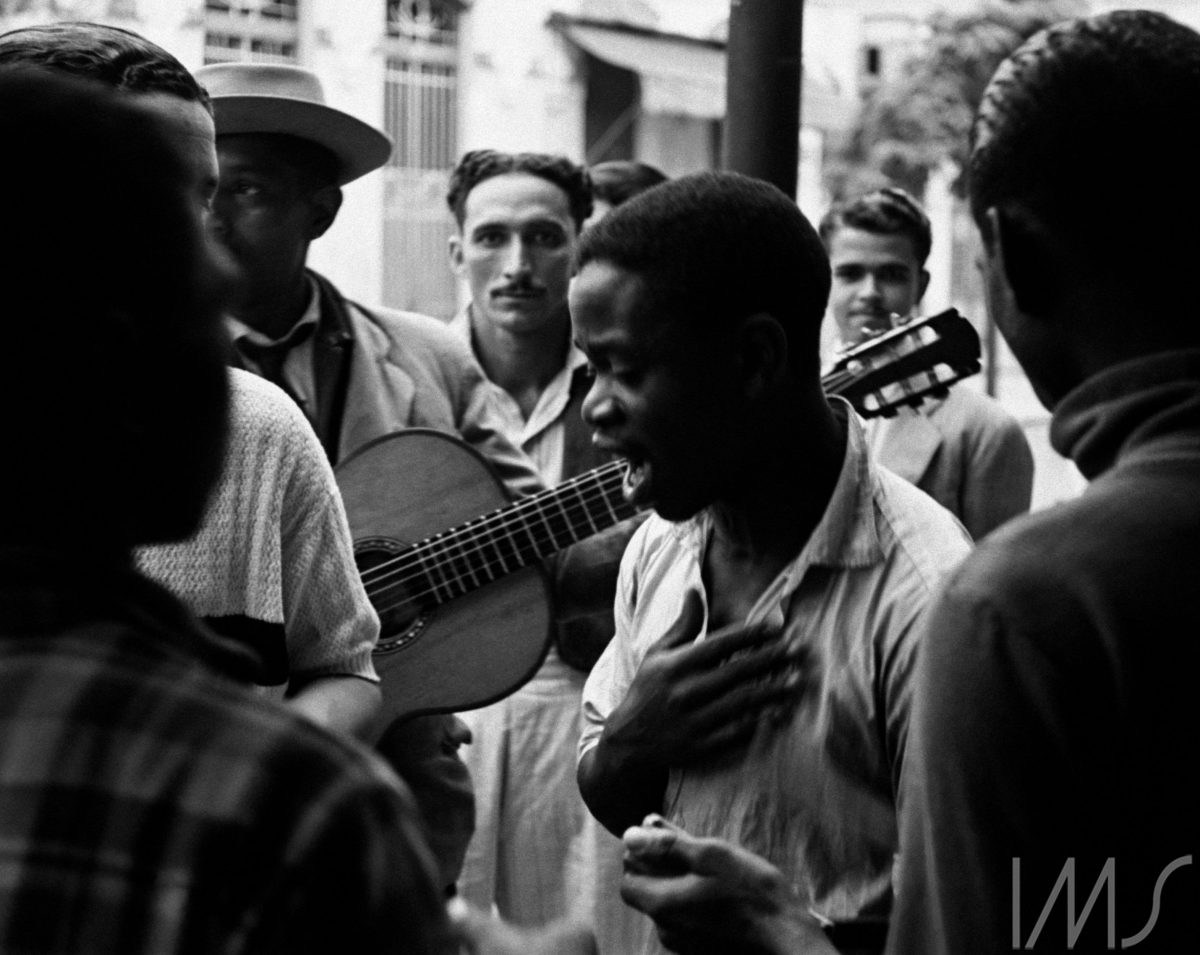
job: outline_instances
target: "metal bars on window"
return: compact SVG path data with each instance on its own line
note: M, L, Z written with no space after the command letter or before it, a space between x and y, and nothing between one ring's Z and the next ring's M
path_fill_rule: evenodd
M386 17L388 58L385 72L384 125L395 146L385 171L384 250L384 301L392 306L448 318L455 310L455 284L447 260L447 242L453 226L444 200L448 174L457 158L458 103L457 26L458 3L448 2L387 0Z
M296 63L298 59L299 31L299 0L205 0L205 63L240 61Z

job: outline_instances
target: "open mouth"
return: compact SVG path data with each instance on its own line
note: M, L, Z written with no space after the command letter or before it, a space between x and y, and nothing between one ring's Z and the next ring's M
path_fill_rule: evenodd
M876 335L891 329L893 325L893 315L889 312L881 310L869 312L865 311L853 313L851 317L860 334L868 336Z
M622 492L626 500L633 505L640 507L646 506L650 496L652 471L650 463L643 459L631 456L626 456L626 470L622 488Z

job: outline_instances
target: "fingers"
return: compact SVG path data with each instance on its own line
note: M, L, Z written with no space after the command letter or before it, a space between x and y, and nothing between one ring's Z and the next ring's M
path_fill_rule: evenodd
M773 648L708 672L682 675L643 664L622 706L639 717L612 719L606 729L610 745L637 746L643 760L652 757L664 766L682 766L746 740L762 722L779 723L789 719L797 704L803 699L803 674L791 664L795 657L784 648Z
M803 685L809 674L798 665L804 655L785 646L774 646L748 654L713 670L681 678L672 693L678 709L688 714L688 740L677 758L687 761L713 753L745 740L762 722L778 723L788 720L804 696Z
M628 828L622 837L627 853L627 860L643 868L647 874L708 874L722 871L721 860L728 854L729 844L719 839L696 837L655 814L645 818L643 825Z
M708 736L713 736L726 729L735 733L743 729L749 731L764 721L778 723L786 720L803 698L804 674L797 670L787 670L758 680L735 683L697 709L693 727L696 732Z
M732 689L761 682L782 681L795 685L799 682L801 667L808 659L807 650L778 640L757 645L752 649L727 659L723 664L689 675L686 691L697 700L722 696Z
M706 879L694 873L685 872L677 875L666 876L649 873L626 872L622 878L620 888L621 898L628 904L657 920L668 918L671 912L691 909L704 901L710 893L710 888Z
M705 640L688 647L688 662L694 668L712 668L741 652L750 651L777 639L780 634L779 628L763 623L748 624L742 623L722 628L709 634Z
M627 829L622 837L626 852L625 857L626 871L641 874L660 874L686 871L686 861L675 857L676 838L680 830L674 827L666 828L653 828L645 824ZM650 822L651 817L647 817L646 823Z

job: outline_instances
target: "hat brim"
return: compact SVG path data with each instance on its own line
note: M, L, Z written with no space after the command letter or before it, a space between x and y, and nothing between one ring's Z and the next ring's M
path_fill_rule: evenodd
M339 160L340 172L337 185L344 185L384 165L391 154L392 141L377 129L342 111L320 104L274 96L233 95L212 98L217 136L254 133L288 134L315 142L330 150Z

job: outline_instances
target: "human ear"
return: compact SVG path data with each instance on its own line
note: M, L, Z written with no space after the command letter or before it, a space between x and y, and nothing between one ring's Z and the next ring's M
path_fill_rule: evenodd
M920 304L927 290L930 280L930 272L926 269L922 268L918 276L917 292L913 306Z
M311 214L309 225L309 241L315 240L324 234L334 222L343 200L342 190L333 184L316 189L310 196Z
M448 243L448 250L451 268L456 275L461 275L464 266L463 245L461 233L456 232L450 236Z
M738 367L741 377L741 385L747 397L756 397L774 390L787 374L789 348L786 333L776 318L766 312L757 312L743 319L737 330Z
M985 238L990 247L990 253L1017 308L1026 315L1035 316L1044 315L1053 308L1059 296L1063 265L1045 228L1032 216L1020 210L1006 210L991 206L985 213L988 229Z

